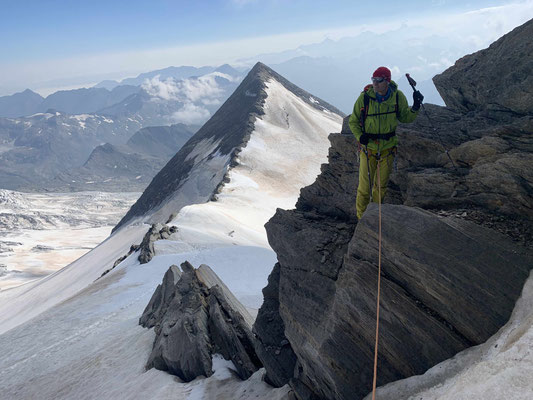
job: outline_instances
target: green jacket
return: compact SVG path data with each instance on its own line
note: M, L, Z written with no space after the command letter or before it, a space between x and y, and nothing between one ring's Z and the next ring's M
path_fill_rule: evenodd
M380 103L377 102L376 95L372 86L368 87L366 92L370 98L368 109L368 114L365 121L365 132L371 134L387 134L395 131L399 121L403 123L412 123L416 118L418 112L413 111L409 108L406 97L398 88L397 84L392 80L389 85L392 91L390 97L386 100ZM364 95L365 91L363 91L355 103L352 114L349 120L349 125L352 132L359 142L362 133L362 128L360 124L361 111L364 107ZM397 146L398 140L397 136L393 136L389 139L370 140L368 144L368 149L376 151L390 148ZM398 113L395 112L395 108L397 95L398 93Z

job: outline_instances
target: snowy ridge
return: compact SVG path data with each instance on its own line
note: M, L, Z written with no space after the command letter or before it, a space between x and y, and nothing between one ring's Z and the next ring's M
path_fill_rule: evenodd
M256 245L269 248L264 225L275 212L276 208L290 209L294 207L301 188L311 184L319 173L321 164L327 161L327 153L329 146L328 133L338 130L342 120L339 115L325 113L312 107L272 78L265 84L267 96L263 106L265 114L256 119L254 129L247 144L243 147L235 161L238 165L228 169L224 185L220 188L215 201L187 206L182 209L172 223L179 227L180 237L209 242L216 238L223 243L250 245Z
M342 112L322 100L315 102L308 100L314 96L294 85L263 64L257 63L236 90L207 123L189 140L152 181L139 200L119 223L115 229L131 222L165 223L169 216L186 206L206 202L219 192L228 179L229 168L239 164L238 155L252 137L256 124L267 111L266 104L272 102L268 97L274 93L268 93L267 82L276 81L279 86L277 97L286 95L300 104L299 108L277 110L280 116L279 127L285 127L285 132L288 136L301 135L306 129L320 129L320 134L327 138L327 134L339 130L338 126L342 123ZM319 120L337 121L337 125L310 122L305 124L295 122L306 118L310 121ZM292 128L288 125L289 112L293 113L290 118L294 124ZM263 162L272 163L263 157ZM198 155L194 159L189 154ZM286 140L280 136L279 140Z

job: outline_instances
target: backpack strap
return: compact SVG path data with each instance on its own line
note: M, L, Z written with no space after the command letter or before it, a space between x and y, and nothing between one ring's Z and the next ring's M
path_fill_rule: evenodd
M398 107L398 92L396 89L396 104L394 106L394 111L396 111L396 118L400 118L400 107Z
M367 86L364 91L364 104L362 108L361 107L360 118L360 124L362 131L363 135L365 132L365 124L366 118L368 115L369 106L370 98L366 91L369 87Z

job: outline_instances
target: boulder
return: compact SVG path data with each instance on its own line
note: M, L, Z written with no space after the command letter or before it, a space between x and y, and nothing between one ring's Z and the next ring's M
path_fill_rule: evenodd
M181 270L176 265L172 265L164 275L162 283L158 285L143 313L139 320L140 325L146 328L151 328L161 323L162 319L166 312L171 301L174 297L175 293L175 287L181 276Z
M213 375L211 352L212 345L209 337L208 324L208 305L206 298L205 288L197 279L194 268L186 261L181 266L183 272L175 287L175 293L165 313L162 317L154 344L146 366L148 369L153 367L157 369L166 371L179 377L185 381L190 381L199 376L209 376Z
M254 341L251 329L253 320L245 308L234 296L215 273L206 265L202 265L196 270L189 262L181 264L182 272L175 266L171 266L164 276L162 284L157 287L139 322L143 327L154 327L156 335L152 352L145 367L168 371L186 381L190 381L200 376L212 376L212 357L214 353L221 354L224 358L233 362L237 375L243 379L247 379L262 366L254 350Z
M502 37L485 49L459 59L451 68L433 78L434 83L446 105L450 108L464 112L471 111L486 111L490 113L506 112L525 115L533 113L533 58L533 40L533 20L530 20Z

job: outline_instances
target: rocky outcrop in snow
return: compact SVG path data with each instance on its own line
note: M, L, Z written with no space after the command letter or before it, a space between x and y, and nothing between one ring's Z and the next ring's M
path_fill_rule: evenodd
M168 371L187 381L192 380L199 376L212 376L212 355L216 353L233 362L239 376L243 379L249 378L262 365L255 354L251 329L253 319L214 272L206 265L202 265L196 270L189 262L181 264L182 272L175 266L171 266L165 275L162 284L158 286L139 322L145 328L155 327L156 337L152 352L146 366Z
M140 245L140 253L138 259L142 265L143 264L147 263L155 256L154 241L168 239L173 233L177 232L177 227L173 226L170 227L166 225L158 224L153 224L144 237Z
M426 106L437 132L432 130L422 113L414 124L400 126L397 130L400 142L397 171L393 173L383 208L383 230L381 328L378 385L423 372L467 347L484 342L507 322L533 263L532 242L533 176L529 167L533 160L533 119L519 109L506 113L487 113L485 109L464 114L459 110L434 106ZM377 278L377 209L371 206L358 224L354 213L358 171L355 138L344 129L342 134L332 134L329 161L313 185L303 189L295 211L279 210L266 226L270 244L277 254L279 263L274 269L254 329L260 338L258 353L267 371L268 380L278 385L290 383L299 399L361 399L371 390ZM522 33L528 24L503 37L507 45L525 46ZM437 134L441 137L459 168L455 170L444 153ZM476 53L471 58L480 57L475 67L491 69L487 60ZM288 341L285 353L270 344ZM485 85L499 85L499 79L487 79ZM294 372L288 375L286 366L295 362ZM448 77L455 72L451 69L442 75Z

